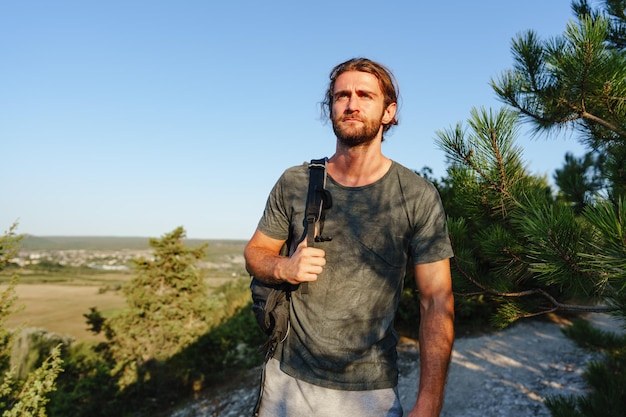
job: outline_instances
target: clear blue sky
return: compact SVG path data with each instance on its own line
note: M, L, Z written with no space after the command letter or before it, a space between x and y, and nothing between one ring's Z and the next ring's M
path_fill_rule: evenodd
M271 187L286 167L334 153L335 140L329 125L320 120L319 107L332 66L351 57L363 56L383 62L395 72L401 88L400 124L382 146L386 155L410 168L431 167L437 179L445 175L445 154L435 146L436 133L468 118L472 107L501 108L488 82L512 65L511 40L517 33L533 28L543 39L561 34L572 16L568 0L404 1L193 1L56 1L7 1L0 4L0 179L0 232L18 220L18 232L36 235L135 236L158 237L182 225L190 238L248 239L253 233ZM581 156L583 149L573 138L532 138L523 134L518 138L532 173L549 176L561 165L567 150Z

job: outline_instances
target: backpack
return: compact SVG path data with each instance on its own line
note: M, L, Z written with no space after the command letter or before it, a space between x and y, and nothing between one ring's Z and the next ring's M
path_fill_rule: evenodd
M285 283L270 285L262 282L254 277L252 277L250 288L252 296L252 309L258 324L268 337L266 341L259 349L266 351L266 361L273 356L279 344L285 340L289 331L289 316L291 292L297 290L308 292L308 283L303 283L297 286ZM313 247L316 241L331 240L316 235L316 225L319 221L323 210L330 208L332 204L330 195L325 188L327 158L313 159L309 164L309 182L306 200L306 215L304 221L304 233L297 243L299 243L306 238L308 247ZM290 240L288 240L281 250L281 255L288 256Z

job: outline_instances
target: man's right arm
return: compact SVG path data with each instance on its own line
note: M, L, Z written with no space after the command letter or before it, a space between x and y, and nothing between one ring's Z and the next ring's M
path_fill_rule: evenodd
M315 281L325 265L324 251L318 248L307 248L305 239L290 257L280 256L280 250L286 241L272 238L257 229L245 248L244 253L247 272L263 282L270 284L286 282L297 284L304 282Z

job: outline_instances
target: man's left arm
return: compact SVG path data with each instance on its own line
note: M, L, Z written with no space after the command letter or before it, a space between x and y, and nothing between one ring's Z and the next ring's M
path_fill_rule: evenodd
M444 389L454 341L454 302L452 288L449 258L438 262L415 265L415 277L420 297L420 309L421 313L419 335L420 359L420 380L416 404L406 417L438 417L443 405Z

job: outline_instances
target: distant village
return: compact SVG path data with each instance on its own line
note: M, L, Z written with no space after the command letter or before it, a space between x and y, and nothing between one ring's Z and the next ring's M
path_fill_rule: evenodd
M132 270L132 260L142 257L149 260L153 260L152 249L128 249L106 250L82 249L67 249L63 250L41 249L37 250L23 249L8 262L24 268L39 266L45 268L58 266L67 267L87 267L95 270L124 272ZM243 268L244 260L242 255L235 255L229 254L222 257L219 262L209 262L205 261L199 262L199 267L204 269L229 270L233 269L238 270Z
M17 256L8 261L21 267L25 267L39 265L48 267L57 265L69 267L86 267L97 270L118 271L129 271L132 267L132 260L141 257L148 259L152 259L152 249L97 250L74 249L70 250L20 250Z

